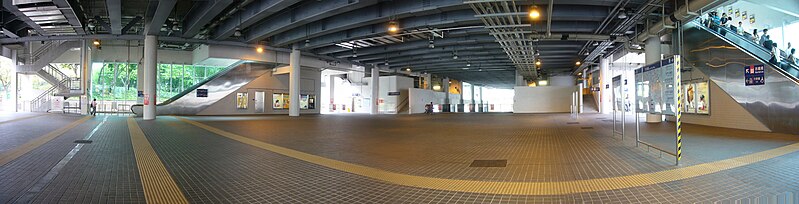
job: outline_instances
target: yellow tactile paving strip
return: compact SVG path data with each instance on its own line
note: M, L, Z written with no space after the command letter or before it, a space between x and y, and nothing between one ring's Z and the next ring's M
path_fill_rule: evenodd
M0 166L2 166L33 150L42 145L74 128L83 123L91 118L90 116L86 116L63 127L50 132L44 135L30 141L10 151L0 154ZM22 118L20 119L15 119L17 120L26 119ZM38 117L37 115L33 117Z
M136 122L133 118L129 118L127 122L129 129L133 148L145 196L146 203L188 203L186 198L179 188L174 180L166 169L161 160Z
M17 121L29 119L39 117L47 115L45 114L38 114L36 115L30 116L18 118L8 120L4 121L0 121L0 124L8 123Z
M351 163L330 159L278 146L252 139L180 117L180 120L233 140L297 159L334 169L394 184L422 188L451 191L492 194L519 195L559 195L590 192L612 190L644 186L675 181L697 177L751 164L791 153L799 150L799 143L734 158L669 170L642 174L605 178L556 182L500 182L448 179L418 176L397 173Z

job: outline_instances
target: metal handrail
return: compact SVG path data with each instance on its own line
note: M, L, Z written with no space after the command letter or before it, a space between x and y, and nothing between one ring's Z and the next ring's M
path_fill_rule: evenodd
M30 59L31 57L31 63L35 62L36 61L45 53L47 53L47 51L59 45L65 41L59 40L55 40L53 41L48 41L44 44L38 49L32 53L31 54Z

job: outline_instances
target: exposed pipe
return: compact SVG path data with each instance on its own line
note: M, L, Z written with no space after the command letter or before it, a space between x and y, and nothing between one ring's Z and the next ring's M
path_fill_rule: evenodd
M680 21L685 22L699 15L692 15L690 11L706 10L707 7L712 7L720 3L723 3L723 1L715 0L696 0L690 2L686 5L684 5L678 9L667 18L666 18L660 22L654 24L654 25L647 29L647 31L640 34L634 39L638 42L642 42L646 40L650 35L655 35L665 30L667 25L673 25L676 21Z
M547 30L546 32L547 36L551 36L551 25L553 8L554 0L550 0L548 4L547 19Z

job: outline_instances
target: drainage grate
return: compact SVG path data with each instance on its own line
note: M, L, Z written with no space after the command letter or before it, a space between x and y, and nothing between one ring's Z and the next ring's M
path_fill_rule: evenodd
M469 167L506 167L507 165L507 160L474 160L470 165Z
M567 124L579 124L579 122L567 122Z
M92 140L75 140L74 143L85 144L93 143L92 142Z
M593 129L593 127L581 127L581 129Z

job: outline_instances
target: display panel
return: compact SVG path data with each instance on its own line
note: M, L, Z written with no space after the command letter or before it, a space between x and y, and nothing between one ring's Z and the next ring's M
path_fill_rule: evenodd
M247 109L248 103L248 93L244 92L242 93L237 93L236 103L237 109Z
M709 82L690 82L686 81L688 82L683 82L684 86L683 98L683 113L702 114L709 114Z
M696 99L695 101L696 91L695 84L691 83L684 83L684 88L683 95L684 93L683 100L683 106L684 104L683 111L685 113L696 113Z
M677 92L675 81L679 69L679 62L675 63L675 58L679 58L678 54L677 56L648 65L635 70L636 86L636 99L638 102L637 111L655 114L676 115Z
M283 103L284 105L283 98L283 94L279 93L275 93L277 94L273 94L273 104L272 108L275 109L283 109Z
M273 104L272 108L277 110L284 109L289 109L290 99L290 95L287 93L273 93ZM300 97L300 109L315 109L316 103L316 99L315 95L301 94Z
M696 83L696 98L695 96L697 110L696 112L700 114L709 114L710 106L709 99L710 101L709 94L709 83L707 82L703 82L699 83Z
M300 109L308 109L308 103L309 97L310 96L302 94L304 95L301 95L300 102Z

